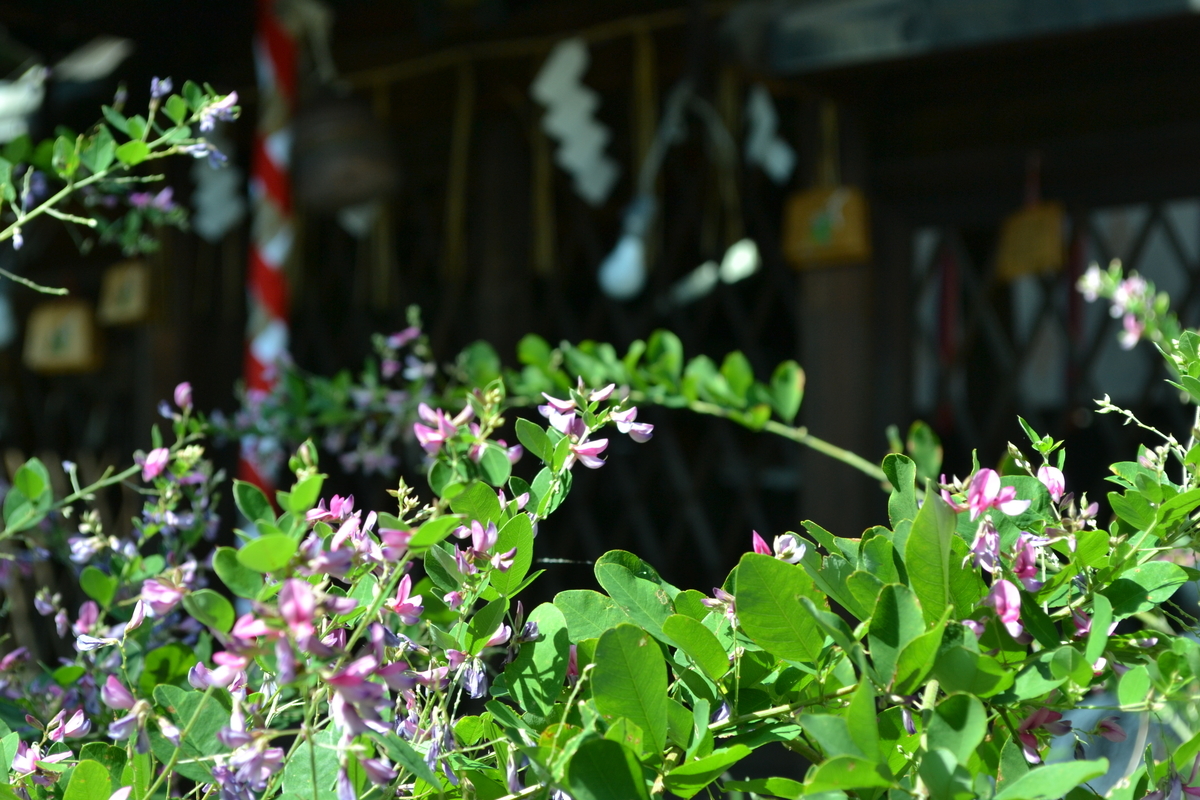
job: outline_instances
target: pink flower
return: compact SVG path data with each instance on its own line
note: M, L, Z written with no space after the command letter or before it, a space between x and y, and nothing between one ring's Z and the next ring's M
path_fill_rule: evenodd
M1127 737L1126 733L1118 723L1116 717L1107 717L1099 721L1096 730L1096 734L1114 743L1125 741Z
M311 586L305 581L293 578L285 580L279 594L279 612L299 645L303 648L315 633L314 619L316 611L316 599Z
M966 557L970 560L973 556L975 565L988 572L993 574L998 570L1000 547L999 535L990 518L986 517L979 524L976 535L971 546L971 556Z
M387 346L394 349L399 349L418 337L421 332L420 328L413 326L409 326L401 331L390 335L387 339Z
M610 417L616 425L619 432L627 434L635 441L641 443L649 440L653 433L653 425L646 423L636 423L637 408L633 406L624 411L611 413Z
M101 700L109 707L116 710L128 710L134 707L136 700L129 690L124 686L116 676L110 674L101 688Z
M1129 350L1136 346L1143 334L1146 326L1132 314L1125 314L1122 321L1123 328L1118 337L1119 344L1122 349Z
M1053 501L1057 503L1063 496L1065 489L1065 479L1063 473L1057 468L1048 465L1044 465L1037 471L1037 478L1047 489Z
M1040 763L1041 759L1038 750L1038 741L1033 731L1039 728L1044 729L1052 735L1058 736L1067 734L1071 731L1072 725L1070 721L1064 721L1060 713L1044 707L1036 710L1018 725L1018 737L1022 744L1022 748L1027 761L1032 764Z
M400 617L403 623L407 625L416 625L424 609L421 595L410 595L412 587L411 576L405 575L399 583L396 598L386 601L385 605Z
M433 427L416 422L413 427L414 433L419 443L429 456L436 455L444 443L457 434L457 427L446 416L442 409L433 410L426 403L421 403L418 408L419 415Z
M1012 487L1001 487L1001 479L996 471L985 468L979 470L973 478L968 491L968 506L971 520L975 520L980 514L991 508L997 508L1006 515L1013 516L1023 513L1030 506L1030 500L1016 500L1016 489Z
M175 388L173 396L175 404L182 410L186 411L191 409L192 405L192 388L189 382L180 382Z
M593 469L597 469L603 466L605 462L598 455L608 447L608 439L597 440L570 445L570 452L563 467L570 469L576 459L586 467Z
M1036 552L1033 546L1031 538L1027 533L1021 533L1018 539L1017 548L1012 567L1014 575L1021 580L1027 591L1034 592L1041 588L1042 582L1036 580L1037 570Z
M77 635L88 634L99 620L100 613L100 609L97 603L89 600L81 605L78 618L72 627L73 632Z
M464 598L460 591L451 591L443 596L443 602L452 610L456 610L462 605Z
M759 554L771 555L772 551L765 541L756 531L752 531L752 548L754 553Z
M125 632L127 633L140 627L144 620L145 616L145 602L139 598L136 602L130 619L125 628Z
M79 738L85 736L90 731L91 723L86 717L82 709L78 709L71 717L64 722L65 710L58 713L47 726L48 738L53 741L61 741L65 738Z
M166 448L161 447L151 450L146 457L142 467L142 480L148 482L161 475L168 464L170 459L170 451Z
M181 600L184 595L184 590L156 579L148 579L143 583L141 598L149 607L154 616L162 616L170 612Z
M1023 628L1020 622L1020 607L1021 601L1018 589L1010 581L1001 579L994 583L984 603L995 609L999 620L1014 639L1023 635Z
M485 647L496 646L502 645L510 639L512 635L512 629L507 625L502 623L491 636L485 644Z
M575 404L573 400L559 400L543 392L543 396L548 403L537 407L540 414L548 419L551 426L562 433L566 433L571 423L575 418Z

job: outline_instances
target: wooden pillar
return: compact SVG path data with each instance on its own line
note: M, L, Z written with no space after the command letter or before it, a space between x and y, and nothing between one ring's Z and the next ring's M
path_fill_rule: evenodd
M807 381L802 420L812 434L873 461L880 460L887 447L883 429L876 424L875 399L875 308L876 266L873 262L804 270L799 279L799 296L801 351ZM879 485L868 476L808 449L802 458L802 518L812 520L839 536L856 537L868 526L887 523L879 511L886 508ZM841 107L839 129L840 183L866 188L866 148L860 124L853 114ZM814 171L820 160L821 132L818 103L812 103L803 119L801 163Z

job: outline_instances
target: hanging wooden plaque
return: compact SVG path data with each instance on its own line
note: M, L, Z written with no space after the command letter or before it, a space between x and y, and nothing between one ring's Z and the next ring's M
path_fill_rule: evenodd
M144 321L149 314L150 300L150 274L147 265L140 261L125 261L113 265L107 269L103 277L97 317L101 324L111 326L128 325Z
M805 190L792 195L784 209L783 242L785 254L796 268L804 269L843 264L861 263L871 258L868 205L861 191L853 186L827 186Z
M39 305L31 311L27 325L23 356L24 364L35 372L50 374L92 371L99 366L98 346L92 309L85 301L57 301Z
M1000 280L1009 281L1031 274L1045 274L1057 272L1062 268L1064 261L1064 244L1065 210L1060 202L1039 202L1025 207L1009 216L1002 225L997 254L997 275Z

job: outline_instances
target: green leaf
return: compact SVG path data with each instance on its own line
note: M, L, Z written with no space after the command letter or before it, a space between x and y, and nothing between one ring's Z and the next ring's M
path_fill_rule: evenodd
M667 618L663 624L663 632L674 641L680 649L684 651L714 682L718 682L730 669L728 654L712 631L693 618L675 613Z
M1187 581L1187 573L1176 564L1165 561L1151 561L1124 572L1101 593L1111 602L1113 618L1119 619L1150 610L1171 597L1180 586Z
M187 103L183 98L176 94L170 95L162 106L163 112L177 125L182 124L188 113Z
M511 476L512 466L505 449L489 443L484 449L479 462L480 470L487 483L494 487L502 487Z
M147 128L147 122L145 118L140 115L135 115L127 118L128 135L135 140L143 139Z
M995 796L994 800L1052 800L1063 797L1074 788L1108 773L1109 762L1106 758L1096 760L1087 761L1081 760L1050 764L1034 769L1009 783Z
M884 788L892 786L892 780L886 773L886 768L882 765L851 756L838 756L823 763L818 766L807 783L807 794L842 790Z
M428 521L421 525L411 538L408 545L410 550L417 550L432 546L441 542L455 529L463 524L463 520L456 516L443 516Z
M517 346L517 355L519 363L544 369L549 367L552 354L552 349L545 339L538 335L530 333L522 337Z
M549 715L563 688L570 654L570 643L566 619L560 610L552 604L541 604L530 613L529 620L537 623L541 639L522 644L516 657L503 672L509 691L524 710L544 717Z
M439 546L433 546L426 551L423 561L426 574L435 585L444 593L460 590L463 586L464 578L457 565L454 556L443 547Z
M405 741L392 731L382 734L371 730L368 735L383 746L388 756L393 763L407 770L416 777L435 787L441 787L437 777L419 754Z
M504 597L492 601L477 611L466 628L466 633L462 649L470 655L477 655L484 647L487 641L494 635L501 625L508 608L508 600Z
M868 760L876 761L880 760L879 744L880 734L877 716L875 690L870 680L862 680L855 691L845 711L845 717L851 738Z
M897 662L903 649L911 642L925 633L925 619L915 594L906 586L890 583L880 591L870 623L868 637L871 658L881 682L890 685L895 674Z
M1117 692L1118 701L1123 708L1128 708L1144 710L1151 691L1151 679L1146 665L1139 664L1122 675L1118 683Z
M918 768L920 778L928 788L930 796L945 800L971 800L976 796L972 789L970 772L959 763L954 753L944 748L935 748L926 753Z
M1023 745L1016 739L1009 736L1005 741L1000 753L999 769L997 775L997 789L1001 790L1014 781L1029 772L1030 767L1024 753Z
M235 621L235 612L233 606L225 597L210 589L201 589L189 593L183 599L183 605L191 616L199 622L223 633L229 633Z
M1156 521L1156 513L1147 500L1140 494L1131 490L1122 495L1115 492L1109 492L1107 496L1113 511L1120 517L1138 530L1148 530Z
M802 568L763 554L748 553L742 556L736 571L736 596L738 616L744 631L757 644L779 657L796 661L815 662L823 646L825 636L811 615L801 609L800 598L805 596L820 606L825 599L814 586L812 580Z
M146 143L138 140L131 140L117 147L115 152L117 159L127 166L135 166L146 160L150 153L150 148Z
M652 333L648 340L646 354L647 370L653 378L673 384L678 383L683 367L683 347L679 338L672 332L662 329L658 329Z
M638 577L628 568L620 564L597 562L594 570L598 581L618 606L634 622L670 644L675 644L663 633L662 625L674 611L667 591L661 586L649 580Z
M252 523L263 521L275 525L276 518L270 502L264 493L255 485L245 481L235 480L233 493L236 506L243 516Z
M99 763L105 768L109 775L111 788L110 793L121 787L120 779L127 759L126 751L122 748L110 745L104 742L90 742L81 748L79 756L80 761L91 761Z
M898 693L910 694L916 691L934 666L936 655L940 647L944 632L950 613L949 609L932 629L913 640L902 650L897 661L896 678L893 684L894 691Z
M120 132L128 134L128 121L124 115L107 105L102 105L101 109L103 115L110 125Z
M116 144L111 134L106 126L101 125L94 136L90 139L87 146L81 153L81 160L85 167L94 174L99 173L111 166L115 156Z
M888 501L889 518L893 526L906 519L913 520L918 513L915 488L916 472L915 463L906 456L892 453L885 457L882 463L882 468L893 488Z
M72 772L70 780L63 795L63 800L107 800L112 791L112 782L109 772L104 765L96 761L84 760L78 763Z
M650 800L641 767L633 753L618 742L602 739L587 741L581 744L572 757L568 769L568 779L571 796L578 800Z
M109 607L115 594L118 583L117 579L107 575L95 567L86 566L80 576L80 586L87 595L105 608Z
M966 766L971 756L982 742L987 732L987 714L982 704L977 698L964 694L952 694L937 705L929 719L926 735L929 749L944 748L955 754L960 764Z
M138 680L139 695L151 696L156 687L161 685L186 684L188 671L197 662L197 658L190 648L180 642L172 642L152 650L146 654L142 673Z
M519 441L525 448L529 452L545 464L551 460L553 447L545 431L541 426L522 418L517 418L515 425L516 434Z
M753 369L749 361L744 354L739 351L734 351L726 355L720 370L734 396L740 401L739 405L744 406L747 393L754 381Z
M55 139L52 156L52 165L56 173L65 180L70 180L78 168L80 162L75 150L75 142L73 138L61 135Z
M218 547L213 556L213 567L218 576L234 595L248 599L255 599L260 591L263 584L263 579L260 573L246 567L238 559L238 551L231 547Z
M36 504L48 500L51 486L48 471L40 459L30 457L17 471L14 477L13 484L25 497Z
M722 788L726 791L746 792L791 800L797 800L804 795L805 785L789 778L777 777L770 778L736 781L722 781ZM837 800L832 796L829 800Z
M934 491L927 491L925 501L914 519L912 529L905 546L904 561L908 573L909 583L919 600L927 623L936 622L953 602L951 586L951 541L955 534L955 513Z
M301 741L295 752L285 761L282 788L285 795L292 795L308 800L315 797L319 800L334 800L334 791L339 765L336 747L339 737L337 729L333 725L329 725L312 737L312 741ZM316 777L316 786L314 792L314 770Z
M851 734L848 720L844 717L830 714L801 714L798 719L801 727L808 737L816 741L827 757L834 757L847 755L862 758L865 754Z
M772 402L772 406L781 419L789 424L793 424L802 402L805 385L805 373L797 363L789 360L781 363L776 368L772 376L770 385Z
M313 474L300 481L293 486L289 496L289 501L287 507L297 518L304 515L317 504L325 476L321 474Z
M204 757L227 752L227 748L217 738L218 731L229 724L230 712L227 695L214 693L208 695L195 691L186 691L174 686L157 686L152 693L156 702L179 729L189 731L180 746L180 756L175 769L180 775L199 782L208 782L212 780L210 769L213 760ZM153 725L149 732L154 755L163 763L169 761L176 748L171 742L164 738Z
M736 744L731 747L719 749L704 757L677 767L665 776L664 785L668 790L685 800L692 797L722 775L732 766L750 754L752 749L743 744Z
M597 639L606 631L630 620L611 598L591 590L569 590L557 594L554 599L554 604L563 614L567 624L571 641L577 643L585 639Z
M532 525L528 515L521 513L513 517L500 529L494 551L498 553L504 553L514 548L517 550L512 566L504 573L494 569L490 574L490 585L503 595L512 596L521 585L531 565L534 546L533 539Z
M946 692L966 692L982 697L988 697L1008 689L1013 683L1015 673L1008 670L995 659L989 656L972 652L963 647L956 646L947 648L937 654L933 674Z
M610 719L626 717L643 730L649 747L654 753L662 753L666 746L667 714L667 671L662 652L656 642L642 629L630 624L622 624L602 634L596 648L594 668L591 681L592 694L597 710Z
M457 514L462 514L470 520L476 520L485 525L489 522L498 522L501 514L501 509L496 491L481 482L475 482L451 500L451 509Z
M1087 639L1085 657L1089 664L1095 664L1103 654L1108 642L1109 630L1113 620L1113 611L1112 606L1108 598L1101 594L1095 594L1093 598L1092 620Z
M248 541L237 553L237 560L246 568L262 573L270 573L281 569L287 565L297 550L297 543L287 535L275 533Z
M51 676L60 687L69 688L81 678L87 671L83 666L71 664L61 666L52 671Z

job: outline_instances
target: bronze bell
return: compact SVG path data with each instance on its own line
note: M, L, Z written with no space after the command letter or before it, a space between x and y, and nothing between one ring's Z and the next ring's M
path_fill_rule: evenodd
M354 96L325 94L308 103L295 117L292 163L294 193L297 204L309 210L327 213L382 197L394 191L399 179L395 156L382 129L366 103Z

